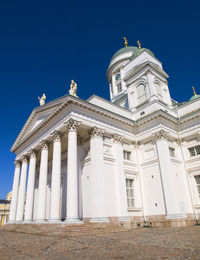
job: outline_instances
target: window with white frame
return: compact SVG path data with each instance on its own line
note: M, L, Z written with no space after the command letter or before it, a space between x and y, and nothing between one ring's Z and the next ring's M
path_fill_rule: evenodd
M127 203L127 207L130 208L134 208L135 206L134 190L134 179L126 178L126 187Z
M126 160L131 160L131 152L129 151L124 150L123 153L123 158Z
M194 175L197 185L198 192L199 194L199 198L200 196L200 175L196 175L195 177Z
M200 155L200 145L199 145L189 148L188 149L191 157L198 155Z
M175 157L175 148L169 147L169 152L171 157Z
M145 85L143 84L139 84L137 87L137 93L138 103L140 104L146 101L146 96Z

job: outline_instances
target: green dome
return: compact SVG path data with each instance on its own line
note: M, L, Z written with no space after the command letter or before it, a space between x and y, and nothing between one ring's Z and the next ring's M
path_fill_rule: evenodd
M132 52L132 55L130 59L132 60L138 56L138 55L144 51L148 51L147 52L154 57L154 54L148 49L144 48L140 48L133 46L128 46L123 48L122 48L115 53L112 58L111 61L118 56L124 53L128 52Z
M194 100L200 97L200 95L195 94L195 95L190 98L190 101Z
M137 48L133 53L130 59L131 60L135 59L138 55L144 51L148 52L151 56L155 57L153 53L153 51L152 53L149 49L143 48Z

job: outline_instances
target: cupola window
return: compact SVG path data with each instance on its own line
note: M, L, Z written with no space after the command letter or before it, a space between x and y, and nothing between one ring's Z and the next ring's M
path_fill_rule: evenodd
M120 75L121 74L117 73L115 78L116 80L116 81L120 79Z

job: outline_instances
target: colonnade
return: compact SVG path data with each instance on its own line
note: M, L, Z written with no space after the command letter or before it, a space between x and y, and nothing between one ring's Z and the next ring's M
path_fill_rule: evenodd
M33 212L34 198L35 182L36 168L37 152L34 150L30 150L28 154L21 157L20 160L15 161L15 168L13 184L12 197L9 222L29 222L33 221ZM76 120L69 119L69 121L65 124L68 131L68 148L67 171L67 191L66 208L67 213L65 221L68 222L75 222L79 221L78 210L78 180L77 157L77 129L79 124ZM51 188L50 216L49 221L52 222L56 222L60 221L60 197L61 175L61 146L62 134L56 131L54 131L51 135L53 139L53 154L52 165ZM39 175L38 195L38 199L36 217L36 222L42 222L46 221L46 196L47 188L49 144L44 140L40 143L41 151L41 155ZM28 181L27 186L27 193L26 190L26 184L28 165L29 161Z

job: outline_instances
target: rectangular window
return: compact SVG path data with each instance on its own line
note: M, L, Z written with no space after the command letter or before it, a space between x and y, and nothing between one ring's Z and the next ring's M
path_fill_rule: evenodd
M196 180L198 192L199 194L199 198L200 196L200 175L196 175L198 176L194 176Z
M127 204L128 208L134 208L135 204L134 193L134 179L126 179L126 190L127 200Z
M117 84L117 90L119 94L122 90L121 82Z
M187 149L189 150L191 158L192 157L198 155L200 155L200 145L193 147Z
M142 84L141 84L137 86L137 89L136 92L137 90L138 104L140 104L146 101L146 95L145 86Z
M131 152L127 151L123 151L123 158L126 160L131 160Z
M175 149L171 147L169 147L169 152L171 157L175 157Z

